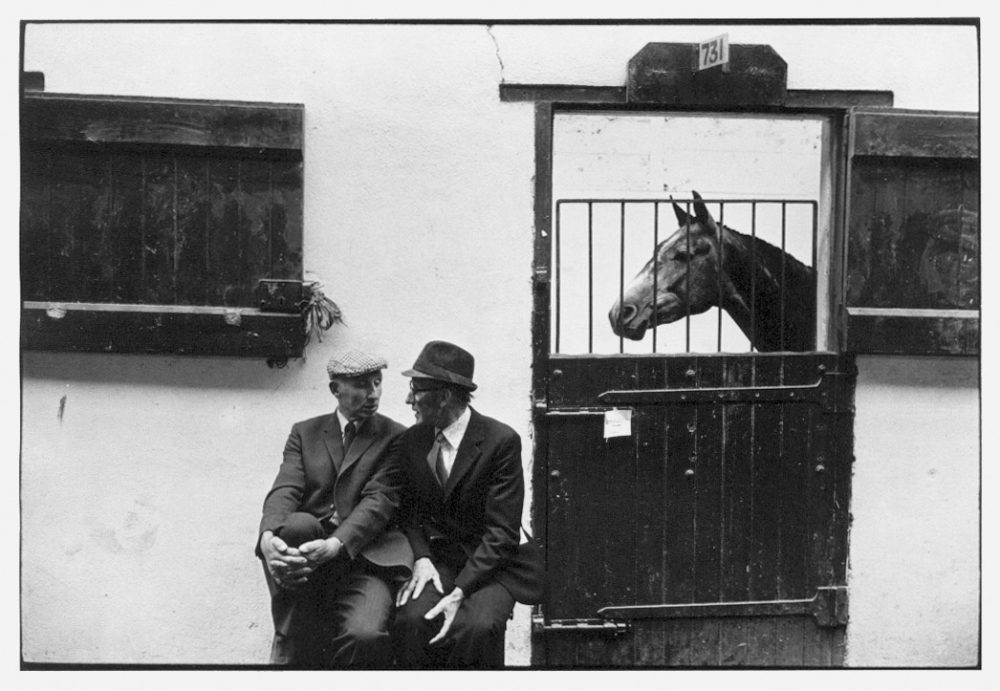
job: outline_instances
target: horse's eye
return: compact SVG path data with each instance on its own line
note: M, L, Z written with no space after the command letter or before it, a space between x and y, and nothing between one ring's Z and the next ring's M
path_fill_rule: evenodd
M690 255L685 251L677 251L674 256L674 260L678 261L683 262L689 261Z

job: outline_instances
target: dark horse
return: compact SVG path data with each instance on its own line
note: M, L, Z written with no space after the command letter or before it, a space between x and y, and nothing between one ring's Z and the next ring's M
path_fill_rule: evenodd
M815 270L765 241L717 224L708 211L699 194L694 192L694 217L673 203L680 228L657 246L654 256L624 290L621 299L614 304L608 314L614 334L639 341L648 329L706 311L718 305L728 313L750 341L751 348L760 351L807 351L815 348L816 294Z

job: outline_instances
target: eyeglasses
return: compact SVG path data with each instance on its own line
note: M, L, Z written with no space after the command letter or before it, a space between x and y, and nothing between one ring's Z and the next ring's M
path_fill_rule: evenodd
M439 390L446 388L443 386L415 386L412 380L409 385L410 390L413 394L432 391Z

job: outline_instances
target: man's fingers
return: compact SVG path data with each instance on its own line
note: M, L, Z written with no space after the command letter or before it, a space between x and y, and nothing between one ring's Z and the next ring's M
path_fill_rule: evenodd
M291 583L295 582L300 584L306 582L307 577L315 570L311 567L293 568L289 568L287 564L278 560L273 560L267 563L271 574L271 577L280 582L283 586L287 583Z
M432 576L432 579L437 590L439 594L444 594L444 592L440 578L439 574L435 571Z
M418 578L416 581L412 596L414 600L418 599L423 590L427 580L423 578Z
M431 620L440 614L443 610L443 600L440 601L425 614L424 617L427 620Z
M440 630L429 642L430 645L432 645L444 639L444 638L449 630L453 620L453 618L448 618L446 614L444 622Z
M413 579L407 581L397 595L397 607L403 606L408 600L413 589Z
M303 554L308 554L315 551L319 549L323 546L323 540L319 540L317 539L304 543L299 546L299 551Z

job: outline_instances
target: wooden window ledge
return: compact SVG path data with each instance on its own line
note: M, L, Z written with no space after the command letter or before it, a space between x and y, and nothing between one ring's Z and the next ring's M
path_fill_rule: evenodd
M256 308L236 307L25 301L22 308L21 343L24 348L58 351L179 354L262 357L276 360L301 357L305 340L302 317L298 314L264 312Z

